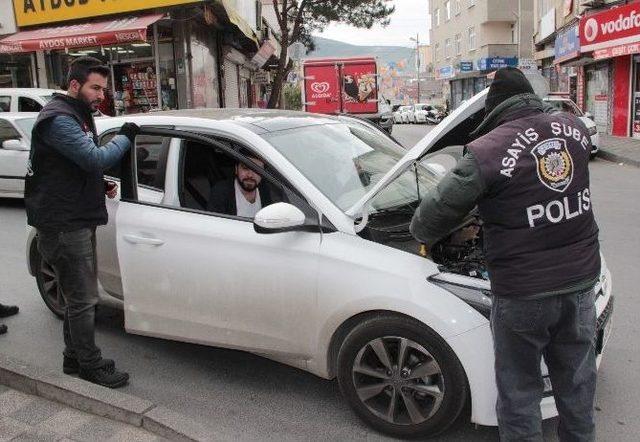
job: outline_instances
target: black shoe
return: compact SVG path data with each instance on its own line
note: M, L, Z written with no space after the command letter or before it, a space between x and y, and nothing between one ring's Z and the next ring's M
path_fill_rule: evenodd
M66 374L75 374L79 373L80 367L77 359L65 356L64 355L63 366L63 372ZM112 373L115 369L115 362L110 359L102 359L102 363L101 367L105 368L108 371Z
M0 335L7 333L8 329L6 325L2 324L0 324Z
M12 316L18 313L20 309L16 306L7 306L0 304L0 318L2 318Z
M118 371L114 369L111 373L104 367L100 367L93 369L88 369L80 368L79 373L80 378L93 383L110 388L116 388L121 387L127 384L129 379L128 373Z

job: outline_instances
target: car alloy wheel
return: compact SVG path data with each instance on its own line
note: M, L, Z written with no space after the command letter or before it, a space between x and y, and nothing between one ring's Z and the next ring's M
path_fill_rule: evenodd
M360 399L370 412L391 423L401 425L420 424L432 416L440 407L444 393L444 382L440 367L430 352L416 342L403 337L387 336L369 341L358 353L352 369L354 386Z
M54 269L39 255L37 256L36 278L37 285L41 296L46 305L54 314L60 318L63 318L64 314L65 302L58 284L58 279Z
M391 313L381 313L363 320L351 329L342 342L338 352L336 371L339 385L342 393L355 413L372 428L389 435L402 438L432 437L443 432L453 424L460 414L468 397L468 384L464 370L455 353L441 337L427 326L412 318Z

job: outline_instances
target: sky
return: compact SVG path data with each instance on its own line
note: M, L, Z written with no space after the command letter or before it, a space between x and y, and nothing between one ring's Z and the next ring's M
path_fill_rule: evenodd
M370 45L401 46L414 47L415 43L409 39L419 34L420 43L429 43L430 18L428 4L428 0L391 0L397 9L391 16L391 23L385 28L377 24L369 30L338 24L331 24L321 33L316 33L317 36L345 42L357 45Z

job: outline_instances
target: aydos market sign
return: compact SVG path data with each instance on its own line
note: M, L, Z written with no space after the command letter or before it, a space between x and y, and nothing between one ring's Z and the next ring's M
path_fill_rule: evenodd
M13 0L17 26L25 26L57 22L127 12L191 3L199 3L199 0Z

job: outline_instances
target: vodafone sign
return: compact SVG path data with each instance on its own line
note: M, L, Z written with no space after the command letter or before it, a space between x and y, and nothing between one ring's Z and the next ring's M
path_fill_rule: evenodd
M586 17L581 18L579 35L582 52L594 51L617 46L640 42L640 2L609 9L603 12Z

